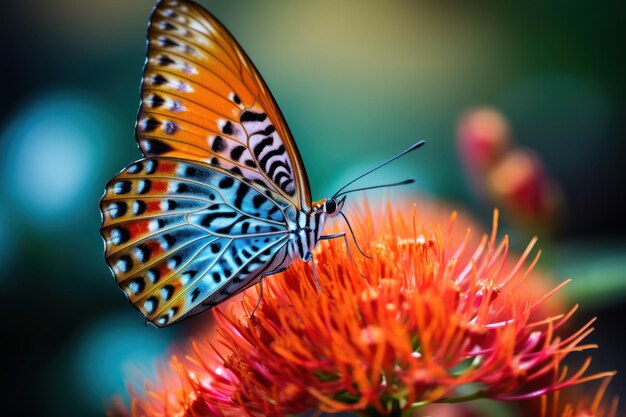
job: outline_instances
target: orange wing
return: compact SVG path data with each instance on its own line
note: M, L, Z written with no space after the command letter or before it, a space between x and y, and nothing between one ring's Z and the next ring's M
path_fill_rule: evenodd
M136 127L136 138L145 157L168 156L201 161L221 167L279 193L299 210L308 210L311 206L310 188L304 166L289 129L267 86L248 57L225 27L214 17L200 6L188 0L162 0L156 6L151 16L148 37L147 56L142 85L142 99Z

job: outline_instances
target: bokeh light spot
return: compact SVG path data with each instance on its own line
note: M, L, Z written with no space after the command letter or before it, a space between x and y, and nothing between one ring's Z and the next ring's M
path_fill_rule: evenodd
M10 122L0 137L4 149L2 161L3 176L8 196L7 201L29 224L50 226L55 225L63 226L75 220L74 216L84 211L86 205L94 203L82 197L88 188L96 186L97 173L101 166L101 149L106 137L107 118L105 113L94 99L74 93L64 92L48 95L28 103Z
M104 404L116 395L128 400L126 393L126 381L141 375L140 382L155 378L158 360L162 357L170 341L167 334L152 327L144 327L136 317L125 314L117 314L93 321L73 342L61 362L67 365L55 369L52 378L61 381L70 378L73 386L58 387L64 392L71 391L75 393L70 400L74 407L90 413L102 413ZM51 393L53 402L63 401L63 392ZM52 408L63 407L63 404L54 404Z

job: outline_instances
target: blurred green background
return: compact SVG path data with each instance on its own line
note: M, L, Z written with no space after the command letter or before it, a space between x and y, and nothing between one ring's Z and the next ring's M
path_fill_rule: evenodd
M427 146L369 179L370 183L416 176L418 184L404 192L426 195L472 214L489 225L492 207L474 195L457 154L455 139L457 118L467 109L477 105L493 105L509 119L518 144L535 150L563 191L565 210L559 229L540 238L546 254L540 264L560 279L575 278L566 294L583 306L577 320L601 317L589 341L600 343L593 369L626 371L626 341L621 336L626 308L625 123L624 14L619 2L421 1L217 1L200 2L230 29L261 71L283 111L301 151L316 199L331 194L346 180L419 139L428 139ZM34 0L26 2L3 2L0 35L4 42L0 64L3 86L0 108L0 284L1 307L4 312L2 415L82 416L103 415L107 398L124 390L124 380L138 372L148 375L171 341L187 335L189 323L162 330L146 326L118 289L103 259L98 202L107 180L140 155L133 136L151 1ZM536 231L515 224L503 213L503 222L519 252ZM612 392L626 396L626 378L620 373L612 383Z

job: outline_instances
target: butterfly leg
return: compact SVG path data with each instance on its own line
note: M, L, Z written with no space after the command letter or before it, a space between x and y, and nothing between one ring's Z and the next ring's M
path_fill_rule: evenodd
M330 240L338 238L343 238L345 244L347 249L348 255L352 263L354 263L354 260L352 256L347 237L346 233L338 233L336 234L328 235L324 235L320 236L319 240Z
M322 290L318 280L316 271L315 267L315 263L312 252L307 252L303 259L304 262L309 262L307 261L311 260L312 271L314 278L315 283L318 290Z
M343 238L344 242L346 246L348 255L353 265L357 266L356 265L352 256L349 244L346 233L344 233L346 232L328 235L324 235L320 236L319 240L330 240L338 238ZM364 278L367 279L365 275L361 272L359 270L359 274ZM364 254L362 254L369 258L371 258L370 257Z
M263 295L263 278L286 271L289 267L283 267L281 268L263 273L260 275L259 286L259 297L251 313L250 318L250 319L254 318L254 315L261 302Z

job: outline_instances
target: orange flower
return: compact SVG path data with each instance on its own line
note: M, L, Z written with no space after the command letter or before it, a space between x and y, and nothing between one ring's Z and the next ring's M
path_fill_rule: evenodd
M578 400L574 403L567 401L563 402L560 398L575 398L571 394L571 389L563 395L559 392L557 392L548 397L543 397L542 402L541 417L616 417L617 409L618 402L616 397L607 405L603 399L611 378L604 378L592 399L588 397L585 392L576 392Z
M194 345L194 352L187 364L174 361L181 387L174 403L164 394L135 399L133 416L272 415L297 414L313 407L327 412L352 411L365 415L397 415L432 402L457 402L476 398L517 399L537 397L605 374L585 376L586 364L574 374L559 373L559 365L569 353L593 347L580 342L591 332L590 323L567 337L555 336L574 311L550 317L536 317L540 307L557 290L532 298L522 296L524 284L539 256L527 265L534 241L514 264L508 261L508 239L496 240L497 211L492 234L474 242L470 232L460 235L453 229L456 215L443 228L417 215L415 206L372 213L367 206L362 214L352 213L357 240L371 258L347 254L343 240L323 241L315 252L315 272L321 288L317 287L311 267L297 261L284 275L265 279L265 293L253 319L239 317L234 305L216 310L217 333ZM243 308L250 313L258 298L258 291L248 291L243 298Z

